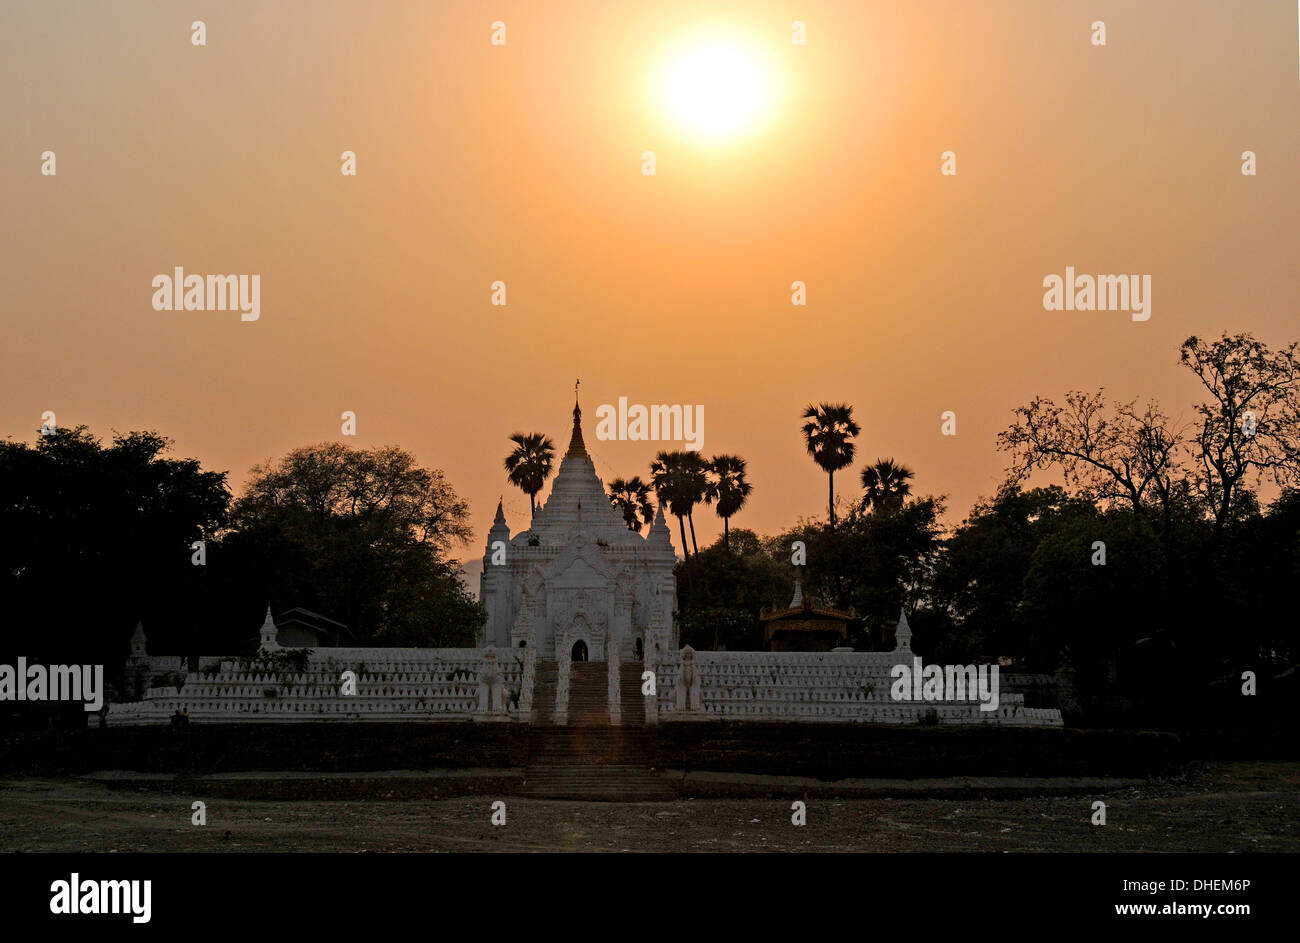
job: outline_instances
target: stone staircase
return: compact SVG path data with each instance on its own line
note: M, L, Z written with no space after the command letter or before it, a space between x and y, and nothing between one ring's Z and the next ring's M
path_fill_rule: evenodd
M644 705L640 693L641 662L623 663L620 674L622 726L609 724L606 663L580 662L572 664L568 726L553 726L549 707L544 719L537 713L530 731L529 762L521 795L537 798L607 801L664 801L676 798L673 788L649 767L648 735L644 725ZM535 706L542 695L543 678L550 679L550 702L553 706L556 663L538 661Z
M643 662L638 661L621 662L620 669L620 703L622 715L621 721L624 726L643 727L645 723L645 698L641 693Z
M568 711L569 724L583 726L608 724L607 664L603 662L572 662L571 669Z
M533 699L532 704L533 715L532 724L537 725L550 725L553 721L555 702L555 694L558 678L558 668L555 660L538 660L535 666Z

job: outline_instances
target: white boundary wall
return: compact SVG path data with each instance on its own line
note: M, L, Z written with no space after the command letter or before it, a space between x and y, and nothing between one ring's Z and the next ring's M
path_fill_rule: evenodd
M509 649L461 649L332 648L312 651L302 673L276 673L262 670L248 660L221 659L218 673L190 672L182 687L151 688L141 702L110 704L106 718L109 726L168 724L178 712L188 713L190 722L436 721L449 720L518 719L525 669L523 652ZM341 694L342 673L350 670L356 674L356 694ZM491 683L485 676L489 652L496 655L498 683ZM499 695L493 705L493 689Z
M1001 693L997 711L981 711L978 701L896 701L891 698L891 669L898 664L913 665L913 652L878 652L775 653L763 652L694 652L695 667L699 677L699 709L690 710L687 698L679 694L683 656L676 652L656 668L657 710L660 721L714 720L762 720L896 724L921 724L932 709L939 724L988 724L1063 727L1060 710L1025 708L1022 694Z
M109 704L106 720L110 726L168 724L179 711L197 723L357 721L531 721L535 657L512 648L448 649L335 648L312 651L302 673L275 673L250 667L248 660L203 658L202 663L219 663L218 673L190 672L183 687L150 688L141 702ZM938 724L989 724L1063 727L1060 710L1027 708L1022 694L1002 693L997 711L981 711L978 701L894 701L890 695L892 666L914 663L911 651L854 653L692 652L699 683L693 695L681 688L683 652L674 652L650 668L656 672L656 698L647 707L648 722L731 720L920 724L933 711ZM356 695L341 694L341 674L348 669L357 674ZM560 670L556 722L563 721L567 672Z

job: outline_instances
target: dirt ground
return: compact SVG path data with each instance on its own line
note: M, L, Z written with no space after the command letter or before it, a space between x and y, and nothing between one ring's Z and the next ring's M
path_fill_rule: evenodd
M998 800L968 798L809 799L805 826L792 825L791 799L687 799L666 803L553 802L506 796L506 825L492 826L491 795L428 801L259 801L170 794L136 788L122 789L77 778L0 778L0 850L37 852L234 851L511 851L726 851L1119 851L1300 852L1300 763L1213 763L1191 770L1186 776L1086 795ZM193 800L206 801L207 826L191 825ZM1107 803L1105 828L1090 824L1094 799Z

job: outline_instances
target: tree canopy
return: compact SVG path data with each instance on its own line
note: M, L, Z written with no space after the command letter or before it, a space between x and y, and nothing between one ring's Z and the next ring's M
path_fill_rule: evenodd
M81 425L38 436L34 444L0 442L0 590L12 606L2 645L7 652L45 660L104 663L112 676L120 669L135 622L143 620L151 652L184 655L233 653L254 645L264 609L309 608L347 625L358 643L385 645L473 645L482 624L482 610L465 591L452 550L469 536L468 507L439 471L421 468L409 453L393 447L364 450L333 443L296 449L276 462L255 468L244 494L232 504L226 473L203 470L197 460L168 457L170 441L154 432L115 434L107 446Z
M254 599L270 598L276 607L300 606L320 612L349 626L358 644L449 645L473 644L482 623L481 610L460 585L456 563L447 553L470 537L468 507L439 471L421 468L409 453L395 447L358 449L331 442L293 450L279 461L255 468L245 493L231 508L231 525L220 541L220 561Z
M38 436L34 444L0 441L0 595L8 605L3 649L35 658L114 664L122 659L132 627L143 616L156 626L160 641L179 641L187 629L183 613L192 609L204 583L191 561L194 541L210 541L225 523L230 497L224 473L203 470L197 460L169 458L170 441L154 432L115 433L107 447L83 425Z

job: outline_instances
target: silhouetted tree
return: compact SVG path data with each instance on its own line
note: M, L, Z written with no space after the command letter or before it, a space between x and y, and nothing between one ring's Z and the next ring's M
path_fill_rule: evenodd
M911 493L910 479L914 477L912 470L889 459L879 459L874 464L863 469L861 473L861 481L865 492L861 504L863 511L869 508L876 513L890 513L901 508L905 500Z
M803 583L809 593L841 609L854 608L864 623L856 636L851 635L850 643L860 648L880 644L896 623L900 607L905 606L911 614L928 601L934 571L942 550L942 529L939 522L943 509L942 499L928 496L906 502L891 514L861 514L856 508L833 530L805 522L775 539L771 549L789 561L792 541L803 540L808 554Z
M716 501L716 513L724 520L723 549L729 549L729 519L743 507L752 490L752 484L746 480L746 464L743 458L732 455L719 455L712 458L708 464L708 470L712 477L708 484L707 500Z
M347 623L359 642L387 645L472 645L483 622L482 609L465 591L458 574L458 563L446 554L469 537L468 507L438 470L422 469L410 454L393 446L362 451L336 442L296 449L275 464L254 468L246 492L232 508L230 532L220 542L230 568L242 572L244 585L254 587L279 606L301 605Z
M788 557L783 561L773 556L754 532L740 528L730 534L730 549L723 545L722 538L676 566L680 609L677 615L682 643L701 649L758 650L762 642L758 615L763 608L783 604L789 600L792 586Z
M807 406L802 415L805 422L801 429L807 450L813 459L828 475L828 513L829 527L833 530L835 526L833 473L852 464L855 451L854 437L860 433L860 426L852 419L852 407L846 404L824 404Z
M110 674L117 672L127 652L127 641L137 621L143 619L155 651L178 650L188 633L208 578L207 567L195 565L197 541L211 542L226 518L230 498L225 473L204 471L197 460L167 458L171 441L154 432L116 433L107 448L82 425L37 436L35 444L0 441L0 597L5 600L5 627L0 649L36 660L105 664Z
M652 524L654 516L654 506L650 499L651 486L636 475L630 479L617 478L610 482L609 489L611 504L622 516L629 530L639 533L642 527Z
M1178 427L1152 402L1139 410L1135 401L1107 404L1103 389L1094 393L1068 392L1063 407L1042 396L1015 410L1016 421L998 436L998 449L1012 453L1008 481L1022 484L1034 470L1059 467L1066 483L1105 507L1126 506L1136 517L1145 517L1154 509L1162 527L1169 523L1179 479L1185 477L1186 431Z
M540 433L514 433L509 438L517 447L503 460L509 481L530 497L530 514L535 516L536 506L536 496L544 485L552 470L555 448L553 441Z
M1005 487L990 501L980 502L947 539L931 587L931 606L949 617L950 636L940 641L947 658L960 661L982 656L1006 656L1022 661L1030 656L1029 634L1033 628L1025 623L1021 609L1025 579L1041 540L1058 526L1063 517L1075 516L1096 517L1096 508L1088 498L1073 497L1058 486L1023 491L1015 485Z
M1180 361L1192 371L1210 397L1195 407L1202 421L1195 433L1197 469L1195 487L1213 520L1219 532L1235 517L1241 517L1237 506L1241 493L1265 474L1279 487L1300 485L1300 361L1297 342L1275 352L1249 334L1225 335L1209 343L1192 335L1180 346Z
M679 519L684 557L688 556L692 549L699 551L695 545L692 513L695 505L707 500L708 486L705 463L697 451L660 451L651 464L652 480L660 505L668 508L671 513ZM691 547L687 547L685 525L686 520L690 520L692 539Z

